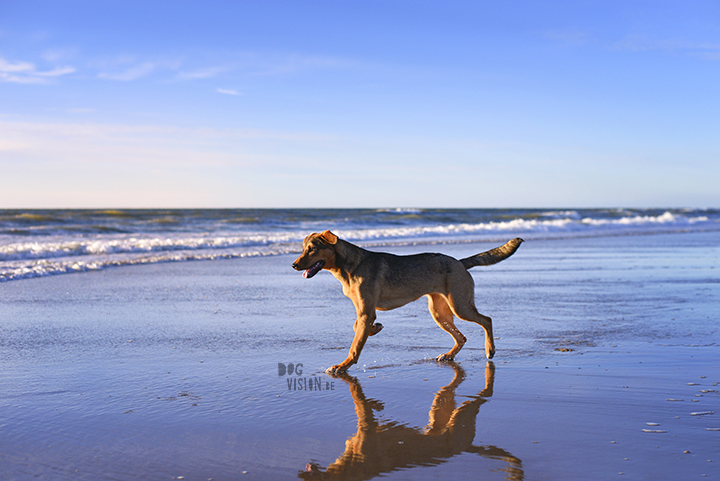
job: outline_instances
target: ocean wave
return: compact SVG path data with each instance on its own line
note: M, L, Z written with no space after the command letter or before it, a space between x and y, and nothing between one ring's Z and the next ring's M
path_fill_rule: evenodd
M153 237L143 238L133 237L102 239L98 238L57 241L36 241L6 244L0 246L0 261L32 259L41 259L76 256L158 252L188 250L213 250L233 248L248 248L286 243L298 242L302 240L301 234L269 234L257 233L257 234L239 237L228 237L224 236L214 237Z
M377 209L376 212L387 213L410 214L419 214L423 212L423 209L413 208L385 208L383 209Z
M464 236L481 233L492 233L513 232L531 234L553 232L572 232L587 231L594 227L607 229L663 225L670 225L681 226L710 221L707 216L686 217L673 214L668 211L655 216L647 215L624 216L617 218L598 218L582 217L575 211L543 213L543 217L557 217L548 219L538 218L524 218L520 217L504 221L494 221L471 224L454 224L427 226L345 230L338 230L337 234L345 238L357 240L373 240L385 238L398 238L438 236L447 236L451 235Z
M710 219L706 216L688 217L675 215L668 211L662 214L657 216L640 215L624 217L618 219L586 218L581 219L583 224L596 226L617 225L624 226L631 225L654 224L692 224L700 222L706 222Z
M274 246L273 248L263 249L253 249L240 252L226 251L199 252L189 251L170 252L141 255L105 256L91 256L87 258L71 258L39 259L31 261L20 261L8 262L0 264L0 282L53 275L102 270L109 267L114 267L199 260L208 260L280 255L294 252L297 248L286 246Z
M580 219L580 214L575 210L563 210L559 211L552 211L542 212L539 216L548 217L564 217L574 219Z
M77 237L70 239L60 236L45 238L37 237L32 241L0 243L0 262L5 261L95 255L109 255L133 253L146 253L187 250L204 251L213 251L221 249L248 249L256 247L277 245L285 243L300 243L309 232L301 230L278 232L249 232L244 235L184 235L177 233L168 236L104 235L99 234L92 237ZM332 229L337 235L351 241L375 241L379 240L444 238L455 237L465 239L469 236L491 233L520 233L529 235L552 232L569 232L588 231L592 229L607 229L650 226L685 226L710 221L705 215L689 217L667 212L657 215L641 215L607 218L577 217L573 211L566 211L564 216L547 215L539 218L527 218L517 217L509 220L472 223L429 225L406 225Z
M463 209L403 209L353 209L204 210L182 211L155 210L133 211L0 211L0 281L101 269L111 266L283 254L300 251L301 241L309 232L330 229L343 239L367 246L390 246L499 240L521 235L524 239L668 232L680 230L720 229L720 212L716 209L603 209L507 209L503 210Z

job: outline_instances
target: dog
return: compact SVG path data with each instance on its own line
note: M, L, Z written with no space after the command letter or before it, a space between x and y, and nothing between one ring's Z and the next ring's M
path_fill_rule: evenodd
M304 278L311 278L323 269L328 271L341 282L344 295L351 299L355 307L357 316L353 327L355 334L348 356L344 361L327 369L330 373L342 373L357 362L367 338L378 333L384 327L376 321L376 310L384 311L397 308L427 295L431 315L440 328L449 333L456 343L448 352L438 356L437 360L453 360L468 339L454 325L453 314L461 319L479 324L485 330L485 349L487 358L491 359L495 352L491 318L480 314L475 307L473 278L467 270L473 267L495 264L511 256L524 240L518 238L512 239L500 247L460 260L443 254L429 253L401 256L388 253L371 252L341 239L327 229L321 233L312 233L304 239L302 253L291 266L296 270L303 271Z
M348 385L354 402L357 419L357 432L345 442L345 452L324 470L317 462L306 463L305 470L298 472L298 477L307 481L359 481L368 480L400 470L406 470L418 466L437 466L458 455L472 453L494 460L502 460L506 465L499 470L505 472L507 481L519 481L525 479L521 460L506 450L493 445L475 446L473 442L476 436L476 425L480 407L493 395L495 368L492 361L488 361L485 370L485 388L475 396L462 396L463 400L458 407L455 393L466 377L464 370L454 362L447 363L454 369L454 376L451 382L437 392L429 412L429 423L425 428L419 428L395 421L378 419L374 412L384 410L383 402L367 398L359 381L347 373L336 376ZM414 477L408 472L408 479Z

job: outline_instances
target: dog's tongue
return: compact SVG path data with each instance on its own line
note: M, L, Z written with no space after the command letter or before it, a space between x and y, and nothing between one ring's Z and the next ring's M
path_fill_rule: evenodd
M322 268L324 266L325 262L321 260L308 269L304 271L303 276L305 278L310 278L317 274Z

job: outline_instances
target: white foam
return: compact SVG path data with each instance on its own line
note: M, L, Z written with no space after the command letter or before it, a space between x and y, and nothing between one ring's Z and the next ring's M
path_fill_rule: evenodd
M4 261L28 259L40 259L73 256L132 253L157 252L179 250L208 250L234 248L246 248L302 241L301 234L269 234L257 233L252 235L240 236L214 236L152 237L120 237L65 240L59 239L52 239L44 242L40 241L18 242L0 245L0 261Z
M495 221L475 224L453 224L434 226L402 227L353 230L338 230L336 234L344 238L358 240L366 240L388 238L400 238L459 235L464 236L470 234L504 232L538 232L557 231L582 227L572 219L566 218L541 220L516 218L508 221L499 222Z
M52 275L99 270L109 267L197 260L207 260L264 256L272 256L296 252L299 247L295 244L260 247L244 250L222 249L201 251L189 250L166 251L143 253L125 253L117 255L95 255L76 258L70 257L13 261L0 263L0 281L5 281Z
M312 220L301 217L296 221L275 222L272 211L265 222L227 227L227 223L218 221L216 216L205 224L202 212L181 223L169 223L162 235L150 233L158 227L151 214L143 213L134 217L113 217L97 228L79 222L68 227L55 221L53 216L31 215L29 224L0 231L0 281L62 273L102 269L110 266L262 255L276 255L299 251L302 238L312 231L330 229L343 239L361 244L396 245L409 243L440 242L446 243L505 238L520 235L527 239L546 236L601 235L605 233L648 233L690 228L705 223L718 230L718 213L698 210L648 211L613 210L609 211L556 210L540 211L475 211L446 213L419 209L387 209L375 211L418 215L393 217L389 223L386 216L379 216L375 222L364 213L356 222L352 212L324 216L321 212L309 212ZM465 218L488 219L481 222L439 222L434 218L461 219ZM132 234L108 233L110 229L114 231L137 231ZM63 219L73 217L74 212L68 212ZM253 226L264 230L253 231Z
M377 209L376 212L386 212L391 213L408 214L419 214L423 212L423 210L422 209L414 208L387 208L385 209Z
M656 216L643 215L623 217L615 219L591 218L583 218L581 222L586 225L601 226L615 225L624 226L650 224L691 224L709 221L708 217L704 216L693 217L677 216L668 211L660 215Z
M549 217L566 217L574 219L579 219L580 215L577 211L573 210L567 210L563 211L552 211L544 212L539 215Z

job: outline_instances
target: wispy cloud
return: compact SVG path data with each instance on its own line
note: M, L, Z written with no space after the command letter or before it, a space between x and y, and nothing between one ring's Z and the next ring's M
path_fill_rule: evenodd
M708 42L696 42L680 40L662 40L656 39L643 35L629 35L612 45L615 49L635 52L648 51L657 51L681 54L712 61L716 61L720 60L720 44Z
M574 46L599 46L610 50L634 52L658 52L691 56L702 59L716 61L720 60L720 43L706 42L688 40L668 39L657 38L646 34L629 34L619 39L613 39L602 40L597 36L578 30L549 30L541 32L543 36L557 43Z
M359 67L358 62L349 59L315 55L277 53L267 52L263 53L242 51L224 54L221 60L215 58L211 61L215 64L205 67L201 66L185 67L177 73L176 78L180 80L198 80L216 78L223 75L282 76L317 70L338 70L355 69ZM197 63L198 59L190 59L187 61Z
M169 165L223 165L228 166L245 164L256 165L260 162L274 162L278 165L285 165L285 154L278 154L278 149L296 152L305 148L315 151L323 146L332 146L338 141L338 137L312 132L290 132L247 129L188 128L165 125L129 125L117 124L33 122L0 120L0 151L11 151L17 156L12 159L0 159L0 172L3 161L14 162L20 159L36 162L49 162L75 166L98 161L151 166L159 168Z
M0 80L7 82L31 84L39 84L46 83L48 78L57 77L75 72L76 68L69 66L56 67L51 70L38 71L33 63L22 61L16 62L12 62L0 57Z
M189 71L182 71L178 73L177 77L183 80L204 79L213 78L222 73L232 69L225 67L210 67Z
M682 46L676 41L651 39L644 35L628 35L620 40L616 41L613 45L617 50L636 51L663 50L667 51L672 50L677 50Z
M135 65L134 65L121 71L113 72L101 72L98 74L98 78L109 80L124 81L131 81L139 79L148 75L156 69L157 65L152 62L145 62Z
M333 70L358 68L357 63L346 59L312 55L242 52L223 54L223 59L213 59L209 66L203 66L199 58L166 58L144 59L129 55L121 55L89 62L88 66L95 70L95 77L104 80L123 82L131 82L153 76L166 80L207 80L227 75L236 76L283 76L318 70ZM16 61L0 57L0 82L7 82L31 84L42 84L78 71L74 66L63 64L78 54L72 49L48 49L39 56L38 63L46 67L40 68L32 61ZM216 92L230 95L243 95L236 90L218 88Z
M292 74L312 70L337 70L357 68L359 63L348 59L313 55L282 55L280 56L270 56L259 59L253 73L256 75L275 75Z
M67 48L52 48L46 50L41 56L44 60L51 63L55 63L72 60L78 55L75 49Z
M236 96L241 95L240 93L235 90L230 89L226 89L218 88L215 90L219 93L228 95L232 95Z
M586 32L578 30L548 30L543 32L543 35L547 38L564 44L576 46L585 45L588 41L588 36Z
M93 108L70 108L66 110L68 113L75 114L86 114L93 113L97 110Z
M52 70L43 72L36 72L35 74L42 77L57 77L63 75L69 74L75 72L75 68L68 66L64 67L57 67Z
M0 71L12 73L27 72L34 70L34 65L28 62L23 62L11 63L4 59L0 57Z

